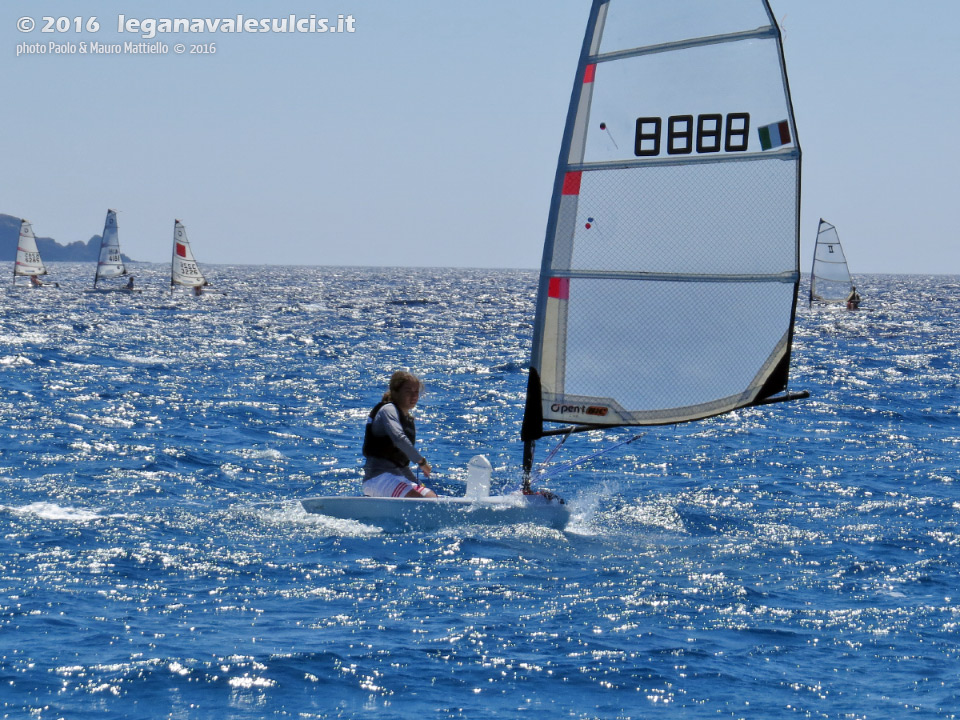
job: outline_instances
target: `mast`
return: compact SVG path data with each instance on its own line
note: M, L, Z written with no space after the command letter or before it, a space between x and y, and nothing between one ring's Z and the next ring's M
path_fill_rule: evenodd
M584 85L575 81L572 88L565 127L561 142L542 256L535 317L540 318L545 311L549 281L549 272L552 255L552 240L556 232L565 175L565 158L568 157L576 128L576 120ZM529 491L531 473L534 460L536 440L543 436L542 398L539 374L537 370L542 340L543 324L535 321L533 333L532 355L528 378L527 396L521 434L523 445L523 479L524 491ZM583 78L599 24L602 32L601 16L606 15L607 0L594 0L590 12L578 61L575 78Z
M808 307L812 307L812 303L814 299L815 293L817 254L820 232L824 222L823 218L819 218L817 237L815 241L814 251L811 266L809 288L809 292Z
M177 229L180 222L177 218L174 221L174 236L172 248L171 267L170 290L172 296L176 282L175 277L176 249L177 249Z

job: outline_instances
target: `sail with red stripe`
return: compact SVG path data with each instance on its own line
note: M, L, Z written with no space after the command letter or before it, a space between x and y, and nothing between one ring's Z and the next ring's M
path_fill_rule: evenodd
M204 275L195 261L184 226L179 220L175 220L173 242L173 251L171 269L171 286L178 285L194 288L206 286L207 282Z
M799 276L800 153L778 28L767 0L593 0L561 147L543 252L523 439L529 442L548 433L543 423L553 422L594 427L679 423L769 401L786 390Z

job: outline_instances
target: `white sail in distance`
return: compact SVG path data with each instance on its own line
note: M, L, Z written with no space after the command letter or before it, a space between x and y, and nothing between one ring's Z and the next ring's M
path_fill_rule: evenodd
M766 402L786 390L799 276L800 153L779 32L767 0L593 0L558 163L542 261L523 437L527 443L545 434L544 421L596 427L679 423Z
M835 227L821 218L819 222L810 282L810 301L818 301L828 303L845 303L854 288L845 256Z
M120 251L116 210L108 210L102 235L100 251L94 286L100 279L119 277L127 273Z
M24 219L21 223L14 272L14 276L34 276L45 275L47 271L41 258L31 223Z
M173 242L171 273L171 286L178 285L189 287L200 287L206 285L207 281L195 261L184 226L179 220L175 220Z

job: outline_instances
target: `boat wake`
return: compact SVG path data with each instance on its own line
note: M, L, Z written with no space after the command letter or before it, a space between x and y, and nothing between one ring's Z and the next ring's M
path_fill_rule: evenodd
M19 515L33 515L42 519L78 522L87 522L106 518L107 516L91 510L60 505L48 502L35 502L21 507L5 506L0 506L0 510Z
M368 524L355 520L339 518L307 512L299 501L292 500L256 504L245 509L267 525L278 527L291 526L319 535L351 537L377 536L385 531L376 525Z

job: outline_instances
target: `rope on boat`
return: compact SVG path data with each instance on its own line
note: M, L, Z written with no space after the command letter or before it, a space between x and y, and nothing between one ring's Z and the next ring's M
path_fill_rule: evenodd
M633 442L643 437L646 433L638 433L627 439L613 444L592 453L561 464L551 468L545 468L546 464L552 459L569 436L569 432L564 434L556 447L549 453L533 476L532 480L541 481L571 469L587 462L615 449Z

